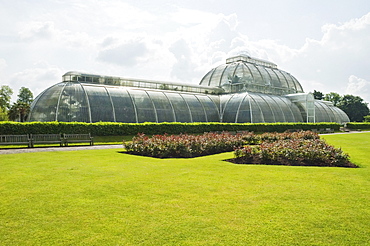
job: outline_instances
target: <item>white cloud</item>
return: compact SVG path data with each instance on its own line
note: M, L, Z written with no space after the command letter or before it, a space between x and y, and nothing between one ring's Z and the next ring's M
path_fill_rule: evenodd
M43 22L35 21L34 22L24 23L22 24L22 28L19 32L19 35L21 39L28 41L36 39L49 39L53 36L55 32L54 27L54 23L50 21Z
M141 57L142 58L146 56L148 52L146 45L143 41L137 40L131 40L127 42L120 44L117 46L109 47L99 52L98 59L102 61L118 65L125 66L135 66L139 62Z
M4 70L7 66L6 60L1 58L0 59L0 71Z
M362 78L360 78L354 75L351 75L348 80L348 82L346 90L346 94L350 94L354 95L359 96L365 100L366 102L370 102L370 81L368 81Z
M18 92L21 87L25 87L30 88L35 97L44 90L50 86L56 83L61 81L61 75L63 72L59 68L50 65L45 62L38 62L40 63L34 64L34 68L30 68L16 73L11 76L10 81L10 86L14 92L12 99L15 102Z
M70 1L51 1L41 0L31 4L26 1L22 4L16 4L10 1L7 5L13 7L0 11L7 16L0 16L2 23L9 23L9 27L0 29L0 68L5 72L0 75L1 82L10 81L19 87L27 82L32 91L39 91L59 81L61 75L69 70L84 71L94 73L148 79L152 79L198 83L202 77L212 68L225 62L226 57L246 51L252 56L274 62L282 69L289 72L299 80L306 91L320 90L324 93L335 91L343 95L351 83L358 86L362 85L355 79L348 85L348 79L352 74L357 78L370 78L369 64L370 50L370 13L359 18L350 20L341 24L328 24L322 26L322 37L316 40L309 37L301 48L291 48L280 41L272 39L253 40L249 37L258 36L247 32L241 33L242 27L248 26L244 21L246 17L241 9L247 6L242 4L240 9L212 12L211 8L198 9L172 2L156 8L148 8L156 3L145 1L139 4L121 0L91 1L78 0ZM294 39L295 35L282 27L281 32ZM41 60L54 65L33 65ZM256 12L253 18L260 22ZM40 78L43 72L48 78ZM270 24L265 22L258 26Z
M217 19L217 15L203 11L197 10L195 9L177 8L175 12L171 14L170 15L171 19L176 22L184 26L186 26L204 24L208 25L213 23Z
M324 93L335 92L342 94L346 93L348 77L353 74L362 77L370 77L368 68L370 64L368 57L370 57L370 12L361 18L353 19L342 24L327 24L322 27L323 36L320 40L307 39L305 44L301 49L295 50L277 45L275 47L276 52L272 51L267 52L280 58L286 71L290 72L300 80L306 92L315 89ZM272 44L267 44L271 47L275 46ZM312 88L315 84L319 87ZM282 56L286 59L281 59Z

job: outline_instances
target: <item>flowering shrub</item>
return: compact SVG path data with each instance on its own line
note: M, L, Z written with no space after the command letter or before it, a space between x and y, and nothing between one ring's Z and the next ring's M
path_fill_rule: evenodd
M264 133L259 136L260 138L260 142L270 142L279 140L298 139L318 139L320 138L318 134L311 131L300 131L296 132L292 132L276 133L277 132L269 133Z
M292 165L315 166L326 166L349 167L358 167L349 161L349 156L342 151L342 150L329 145L323 140L317 138L315 139L308 139L300 138L298 139L282 139L274 141L267 141L263 142L258 146L247 146L236 149L234 153L235 159L231 160L232 162L237 163L273 164L278 165Z
M242 138L251 139L254 134L252 133L245 132L234 134L227 132L223 132L221 133L205 133L202 135L190 135L186 134L176 135L155 135L150 138L144 134L139 134L131 140L132 142L125 143L124 147L128 153L161 158L179 157L183 157L187 158L212 154L230 151L232 151L236 148L243 146L247 140Z
M139 134L133 138L131 142L124 143L124 147L128 153L161 158L188 158L230 151L234 150L235 158L229 161L237 163L276 164L281 165L330 166L357 167L349 161L349 156L341 151L342 150L329 145L324 141L320 139L319 135L310 131L299 131L301 132L270 133L266 133L259 135L249 132L243 132L232 134L228 132L216 133L205 133L202 135L190 135L186 134L176 135L156 135L149 137L144 134Z

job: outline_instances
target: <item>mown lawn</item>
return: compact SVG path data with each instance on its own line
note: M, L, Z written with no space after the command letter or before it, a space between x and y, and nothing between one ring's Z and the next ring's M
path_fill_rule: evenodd
M256 165L236 165L222 160L234 157L232 153L227 153L191 159L158 159L127 155L116 149L61 152L46 152L5 155L0 155L0 245L7 245L370 245L370 175L369 146L370 132L355 134L331 135L323 136L328 142L345 150L360 168L296 167Z

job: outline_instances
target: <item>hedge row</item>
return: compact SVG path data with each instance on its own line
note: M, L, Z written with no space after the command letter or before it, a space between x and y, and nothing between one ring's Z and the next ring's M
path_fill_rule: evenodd
M370 128L370 122L351 122L346 124L346 127L350 129L354 129L369 130Z
M229 131L250 131L263 133L264 132L283 132L289 129L300 129L305 130L331 128L337 131L340 127L340 125L336 123L254 123L256 124L248 123L121 123L101 122L93 123L71 122L28 122L24 123L14 122L0 122L0 134L41 134L64 133L90 133L94 136L108 136L131 135L135 135L138 133L143 133L148 135L159 134L201 133L206 132Z

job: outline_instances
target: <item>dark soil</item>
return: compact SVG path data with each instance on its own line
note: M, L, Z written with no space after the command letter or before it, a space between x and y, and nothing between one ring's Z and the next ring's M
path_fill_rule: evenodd
M341 163L333 164L329 162L308 162L305 160L292 161L287 159L281 158L275 161L265 160L262 159L257 156L254 156L250 158L247 158L243 157L224 160L235 164L245 164L266 165L276 165L297 166L311 166L332 167L343 167L354 168L358 168L358 166L350 162L345 162Z

